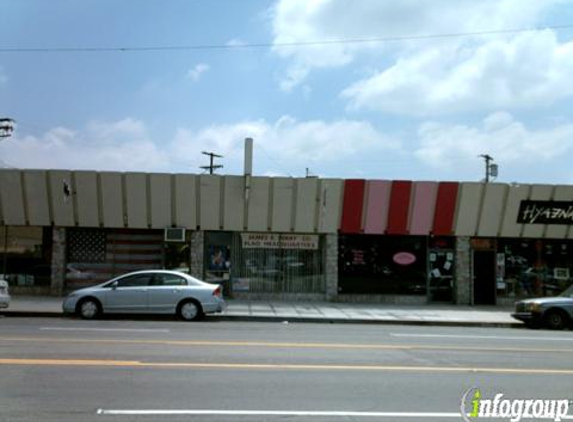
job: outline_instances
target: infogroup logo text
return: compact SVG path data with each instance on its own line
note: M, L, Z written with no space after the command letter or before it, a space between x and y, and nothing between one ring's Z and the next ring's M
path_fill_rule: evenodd
M524 419L552 420L558 422L564 419L570 419L568 415L570 403L570 399L512 399L504 398L504 393L496 393L491 400L483 397L480 389L475 387L469 389L463 394L461 402L461 415L464 421L469 422L487 418L507 419L513 422L518 422Z

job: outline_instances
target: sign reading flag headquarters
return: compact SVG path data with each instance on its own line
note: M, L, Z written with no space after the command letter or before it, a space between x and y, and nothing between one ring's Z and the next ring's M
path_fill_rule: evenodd
M279 234L259 233L243 233L241 236L243 248L254 248L277 249L293 249L314 250L318 250L319 246L319 239L318 235Z
M525 200L521 202L517 222L521 224L556 224L573 225L573 201L539 201Z

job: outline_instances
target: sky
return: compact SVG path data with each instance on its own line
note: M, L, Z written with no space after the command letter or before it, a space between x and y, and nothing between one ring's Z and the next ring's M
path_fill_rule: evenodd
M509 183L573 184L573 0L145 0L0 0L0 116L17 120L13 135L0 141L0 166L14 168L132 171L201 174L209 159L201 151L211 151L223 156L218 174L242 174L244 138L254 138L254 175L303 177L308 173L322 177L402 180L481 181L486 176L482 154L490 154L499 168L498 182Z

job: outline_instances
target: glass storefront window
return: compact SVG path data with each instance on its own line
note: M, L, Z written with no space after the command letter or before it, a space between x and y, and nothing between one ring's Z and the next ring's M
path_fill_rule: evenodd
M347 235L339 237L339 293L366 294L383 294L426 295L427 256L426 238L415 236L402 236Z
M8 227L5 226L0 228L0 259L2 276L12 286L49 286L51 279L51 250L52 240L50 227L45 228L39 227L16 227L12 226Z
M233 292L268 293L325 293L325 282L323 270L323 260L322 243L319 235L315 235L256 233L234 234L231 254L233 263L232 274Z
M559 294L573 283L573 242L553 240L503 239L498 242L497 295L501 297L517 297L554 296Z

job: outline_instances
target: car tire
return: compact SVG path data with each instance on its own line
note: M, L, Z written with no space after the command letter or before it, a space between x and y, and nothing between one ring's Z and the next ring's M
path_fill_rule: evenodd
M565 328L569 323L567 315L562 311L558 309L553 309L547 311L544 316L544 322L546 327L553 330L560 330Z
M183 320L188 321L195 321L201 319L203 315L203 311L201 306L199 302L190 298L189 300L185 300L180 303L177 309L177 316Z
M101 315L101 305L99 301L95 299L91 298L85 298L78 303L77 308L77 314L83 319L89 320L90 319L95 319Z

